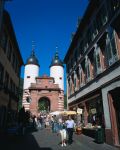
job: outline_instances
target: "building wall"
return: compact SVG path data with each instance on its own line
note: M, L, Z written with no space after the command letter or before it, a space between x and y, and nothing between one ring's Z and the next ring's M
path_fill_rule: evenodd
M39 111L38 110L38 103L40 99L45 97L48 98L49 102L50 100L50 111L57 111L58 109L58 102L59 96L58 98L59 92L57 91L52 91L50 92L46 90L42 90L42 91L38 93L39 92L35 91L31 92L32 103L31 101L30 106L30 112L31 110L32 114L36 114L37 115Z
M67 81L68 103L69 109L80 107L84 109L84 113L82 114L84 117L84 125L87 126L89 122L90 113L88 108L93 106L96 102L102 106L103 104L103 111L101 111L101 117L103 124L101 124L105 129L106 137L106 142L110 144L120 144L118 139L119 139L117 134L115 134L117 130L116 131L117 126L113 126L112 122L116 122L115 117L116 119L114 107L112 103L109 103L108 93L108 89L114 88L119 86L120 78L119 71L120 73L120 29L119 25L120 15L120 1L109 0L111 1L103 0L105 1L90 1L87 8L85 13L73 38L67 53L64 60L67 66ZM111 122L111 117L114 113L114 118ZM100 102L99 100L98 96L100 98ZM105 120L105 126L104 124Z
M17 112L18 108L18 104L19 98L18 96L19 88L20 70L22 65L23 65L23 62L18 45L16 39L10 18L8 12L4 11L3 16L3 21L1 30L0 49L0 118L3 118L1 119L0 120L0 130L3 130L7 124L6 125L8 117L12 122L12 118L10 118L10 117L15 114L12 112Z
M119 87L120 87L120 80L115 82L114 82L107 86L102 89L102 97L103 101L104 113L105 118L106 132L106 139L107 143L111 144L115 143L113 144L119 145L118 130L117 133L113 132L114 129L111 128L117 128L117 126L113 126L113 123L111 122L116 122L113 117L113 120L111 120L111 117L113 116L111 116L113 112L110 112L110 105L108 100L109 98L109 93L110 91L115 89ZM116 119L116 116L115 117Z
M48 111L64 110L64 96L63 92L59 87L59 85L54 83L54 78L52 77L46 76L48 75L44 75L41 77L37 77L36 79L36 83L32 83L29 89L27 90L29 91L24 90L24 94L23 105L24 106L26 110L30 110L33 113L31 114L36 114L36 116L38 112L41 111L41 110L38 111L38 104L40 100L44 98L48 99L48 100L50 103L50 110ZM31 98L31 102L30 103L26 101L27 97L30 97Z
M88 93L89 93L98 89L102 89L102 86L107 84L108 83L112 80L118 77L120 77L120 73L119 75L120 70L120 66L119 65L116 69L111 72L107 74L103 77L99 78L100 79L94 80L96 81L92 83L88 86L79 92L74 95L69 99L69 103L73 102L75 100L84 96Z

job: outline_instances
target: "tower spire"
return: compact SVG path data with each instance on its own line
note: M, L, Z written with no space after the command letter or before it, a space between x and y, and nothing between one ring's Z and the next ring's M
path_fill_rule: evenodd
M35 55L35 50L34 52L35 48L35 41L32 41L32 55Z
M58 58L58 46L56 44L56 49L55 58Z

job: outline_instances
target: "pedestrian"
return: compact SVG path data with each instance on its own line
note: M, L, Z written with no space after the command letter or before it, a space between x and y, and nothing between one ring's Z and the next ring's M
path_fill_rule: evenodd
M54 119L53 124L53 133L56 133L58 129L57 130L58 126L58 121L56 115L54 115L53 118Z
M43 119L41 115L39 118L39 121L41 125L41 130L43 127Z
M54 134L54 119L52 115L51 120L51 129Z
M37 117L37 129L41 129L40 117Z
M68 144L72 144L73 140L73 135L75 124L74 120L70 117L72 116L68 116L68 120L64 123L66 123L68 138Z
M57 135L60 134L61 138L61 144L62 148L64 146L66 146L66 136L67 138L66 133L66 129L65 122L61 119L59 123L58 124L58 131Z

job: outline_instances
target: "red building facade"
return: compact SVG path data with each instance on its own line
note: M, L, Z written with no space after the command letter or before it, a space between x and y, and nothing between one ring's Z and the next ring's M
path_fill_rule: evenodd
M120 145L120 84L120 0L108 0L110 1L105 0L101 1L102 0L90 0L84 15L80 22L76 32L73 38L67 53L64 60L67 66L67 85L68 105L69 109L73 110L78 108L82 108L83 110L81 123L86 127L90 127L94 130L94 126L99 126L104 129L104 141L109 144Z

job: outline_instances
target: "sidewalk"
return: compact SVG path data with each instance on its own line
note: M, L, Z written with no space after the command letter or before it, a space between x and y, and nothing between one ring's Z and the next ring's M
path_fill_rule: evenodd
M53 149L51 150L64 150L62 149L71 150L119 150L118 148L108 145L104 143L105 144L98 144L93 141L95 140L91 138L84 135L83 134L79 135L74 134L73 139L74 141L72 145L68 145L65 147L61 147L60 142L60 136L57 136L56 133L51 133L51 131L47 130L42 130L38 132L33 134L35 137L40 146L45 147L46 145L51 148Z
M56 133L52 133L51 131L47 129L43 129L36 132L28 133L24 135L16 135L12 136L12 135L0 137L0 150L36 150L119 150L119 149L106 144L98 144L93 141L95 140L91 138L81 134L82 135L78 135L74 134L74 139L73 137L74 143L73 141L72 145L68 145L65 147L61 147L60 142L60 134L58 137Z

